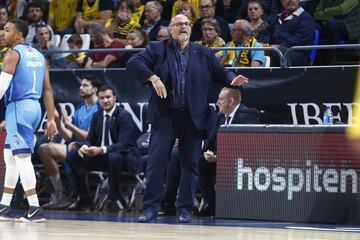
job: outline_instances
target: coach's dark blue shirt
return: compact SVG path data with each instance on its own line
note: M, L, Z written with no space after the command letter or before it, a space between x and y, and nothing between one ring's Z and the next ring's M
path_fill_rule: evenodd
M187 68L189 56L190 49L190 45L189 45L184 49L182 51L180 44L174 40L170 40L172 41L173 48L175 51L175 61L174 66L175 64L175 79L173 79L172 83L173 85L171 95L171 109L188 108L188 106L185 93L185 89L187 78Z

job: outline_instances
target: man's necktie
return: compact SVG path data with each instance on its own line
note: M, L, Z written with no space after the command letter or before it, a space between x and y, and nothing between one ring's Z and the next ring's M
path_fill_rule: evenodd
M281 21L284 22L285 19L289 16L288 12L284 11L283 11L280 16Z
M229 125L231 120L231 116L227 116L226 118L225 116L225 125Z
M105 116L105 127L104 132L105 130L104 135L104 146L108 146L109 144L110 128L110 117L107 113Z

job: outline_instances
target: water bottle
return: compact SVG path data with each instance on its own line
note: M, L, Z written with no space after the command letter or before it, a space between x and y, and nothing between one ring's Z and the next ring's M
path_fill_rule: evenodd
M333 114L330 107L326 107L326 108L323 115L323 124L328 124L326 125L333 124Z

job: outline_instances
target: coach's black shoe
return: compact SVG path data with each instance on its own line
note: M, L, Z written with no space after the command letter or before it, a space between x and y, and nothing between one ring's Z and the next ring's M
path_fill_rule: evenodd
M184 209L180 209L179 212L179 222L182 223L190 223L192 221L192 217L191 212L188 211Z
M0 221L8 221L13 219L9 216L9 214L11 210L10 206L7 206L0 204Z
M42 222L46 220L43 215L43 209L40 207L30 206L28 212L26 212L24 216L19 219L17 219L18 222L33 223Z

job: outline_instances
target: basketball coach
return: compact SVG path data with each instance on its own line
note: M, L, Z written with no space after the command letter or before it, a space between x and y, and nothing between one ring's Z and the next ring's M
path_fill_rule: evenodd
M184 15L180 14L172 18L169 27L171 39L158 42L151 42L145 50L133 56L129 61L127 67L129 72L146 83L151 83L153 90L148 103L148 120L152 125L149 150L149 159L146 172L147 185L143 201L144 210L138 219L139 222L149 222L155 220L161 206L166 165L175 142L175 138L179 138L179 150L181 162L181 176L176 205L179 215L179 221L183 223L189 222L193 219L191 213L193 206L197 173L197 162L201 154L201 144L206 128L209 124L210 109L207 98L211 81L226 86L235 87L246 83L248 79L241 75L237 76L220 65L212 51L200 45L190 42L191 26L189 19Z

